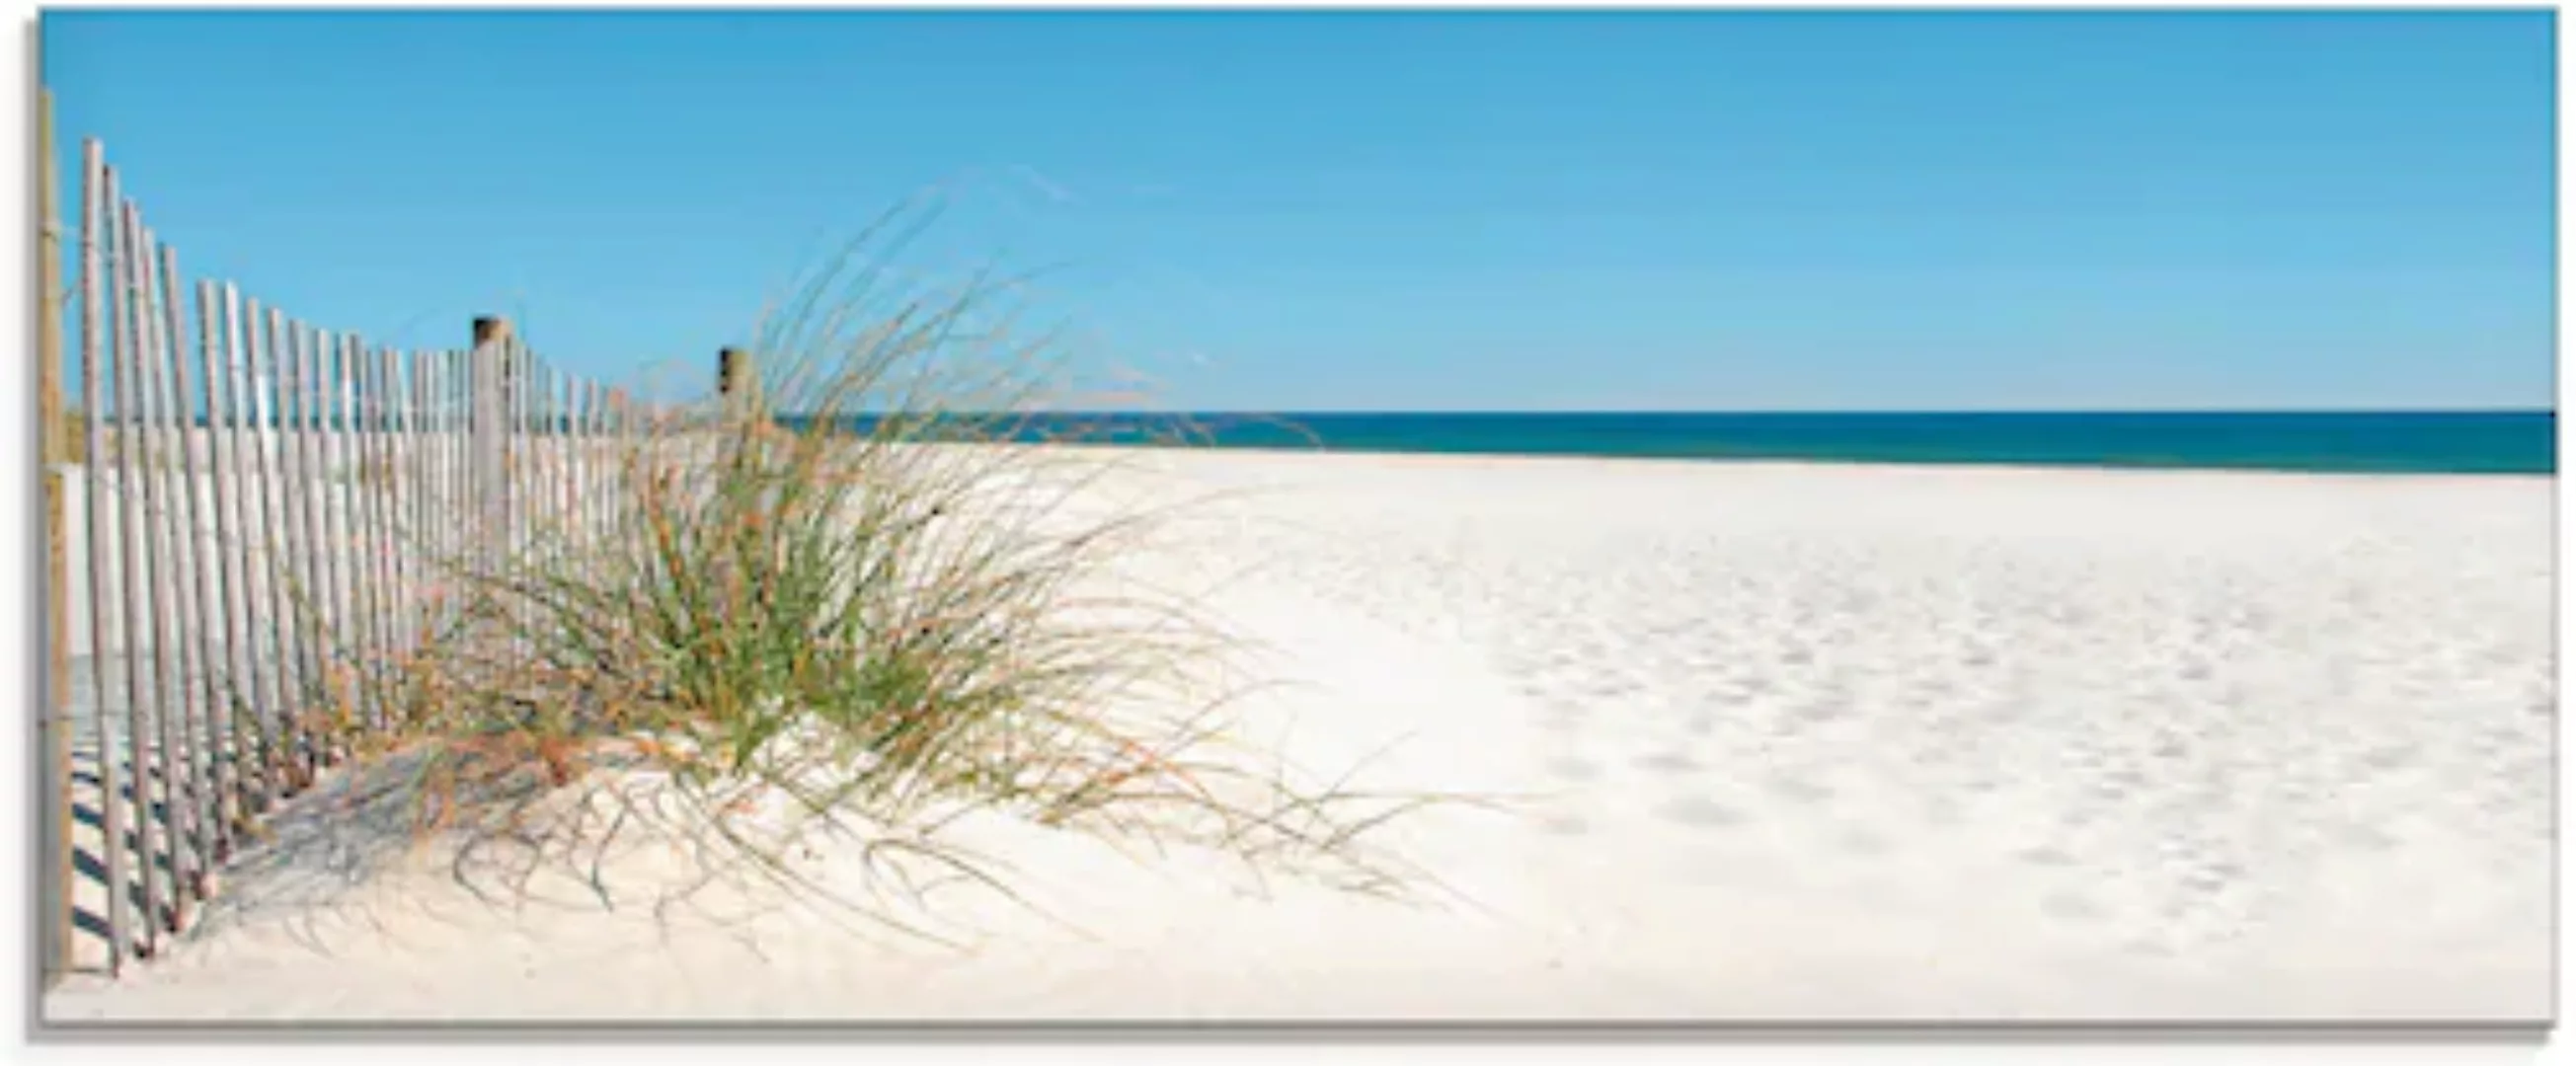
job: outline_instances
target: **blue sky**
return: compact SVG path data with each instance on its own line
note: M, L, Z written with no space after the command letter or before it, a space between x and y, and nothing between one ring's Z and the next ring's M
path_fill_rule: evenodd
M1883 409L2550 406L2554 362L2553 26L2544 14L1609 14L91 13L44 19L44 79L56 92L67 214L77 213L77 138L96 135L187 272L228 278L315 324L406 346L456 346L474 312L501 310L560 365L614 380L677 364L694 385L803 269L897 203L935 188L947 206L897 267L948 278L981 264L1044 270L1029 305L1083 366L1145 375L1164 405L1206 409Z

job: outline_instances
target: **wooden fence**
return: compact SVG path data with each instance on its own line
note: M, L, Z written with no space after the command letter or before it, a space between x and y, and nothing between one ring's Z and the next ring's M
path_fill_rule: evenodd
M50 580L53 660L40 756L48 775L46 980L82 970L113 974L160 949L217 890L216 875L276 806L352 755L351 738L391 724L381 682L460 614L453 595L462 571L528 545L541 524L609 520L619 482L613 442L641 431L642 413L620 393L562 372L532 354L500 319L476 319L470 349L401 352L306 324L224 282L186 279L93 140L81 159L76 358L65 359L59 328L42 331L51 383L75 373L77 411L64 411L59 383L42 388L54 565ZM47 150L47 252L56 231ZM55 300L60 255L48 255L44 279Z

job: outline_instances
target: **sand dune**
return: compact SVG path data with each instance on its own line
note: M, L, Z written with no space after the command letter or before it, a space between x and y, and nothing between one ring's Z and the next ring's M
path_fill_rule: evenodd
M232 879L223 915L174 954L115 983L77 979L47 999L49 1018L1172 1018L2541 1020L2550 1012L2551 481L1232 454L1156 455L1116 484L1150 493L1217 494L1143 569L1212 588L1211 608L1268 649L1253 670L1296 683L1248 706L1251 728L1321 771L1365 761L1368 782L1516 797L1511 814L1445 809L1401 825L1390 840L1467 902L1408 907L1250 875L1203 852L1134 861L1085 838L989 818L962 824L956 839L1011 862L1054 920L970 892L941 897L934 919L976 944L967 953L875 939L790 907L719 929L580 898L513 913L478 905L435 862L400 864L330 904L279 893L303 865L255 855ZM856 877L848 855L820 847L812 867L834 885Z

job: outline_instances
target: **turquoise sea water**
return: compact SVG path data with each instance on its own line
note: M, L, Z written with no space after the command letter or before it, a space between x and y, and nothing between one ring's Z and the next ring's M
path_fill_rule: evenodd
M1429 453L1641 457L1688 459L2264 470L2312 472L2555 475L2554 411L2490 412L2064 413L1727 413L1357 413L1050 416L1032 431L1102 441L1144 442L1171 436L1184 426L1195 443L1226 447Z

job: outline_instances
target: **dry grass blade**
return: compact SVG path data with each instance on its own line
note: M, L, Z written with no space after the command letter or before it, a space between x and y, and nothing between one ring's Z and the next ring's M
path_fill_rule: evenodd
M666 414L618 445L609 522L536 527L509 555L435 552L439 537L412 538L454 607L420 653L375 677L374 703L394 710L395 737L371 752L418 752L415 823L421 834L466 834L457 873L524 895L531 862L567 860L600 903L620 905L599 856L621 837L677 833L720 864L811 897L831 891L790 860L821 839L851 842L894 891L912 899L960 882L1015 897L1007 878L941 841L939 832L964 812L1004 812L1065 829L1154 844L1188 840L1369 892L1396 893L1419 877L1365 843L1371 829L1440 798L1303 790L1230 761L1213 665L1231 645L1183 599L1117 576L1118 564L1176 511L1097 507L1094 489L1119 468L1118 452L1060 448L1093 434L1137 444L1135 426L1046 417L1048 341L1019 341L1007 283L980 277L958 291L883 300L887 274L853 252L770 321L750 350L759 381L728 401ZM941 937L844 898L830 902L908 936ZM649 800L609 784L642 773L656 782ZM890 217L885 233L910 234L909 220Z

